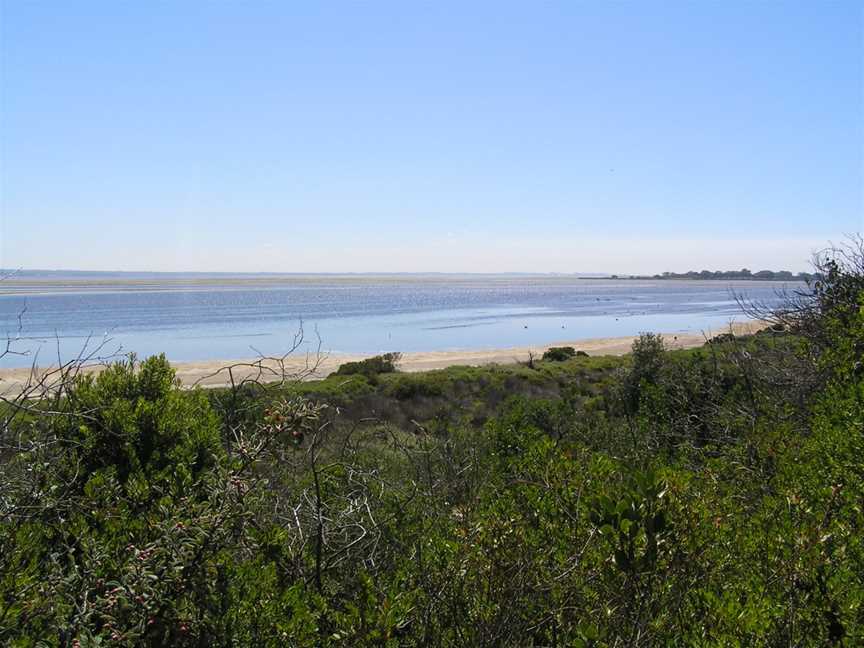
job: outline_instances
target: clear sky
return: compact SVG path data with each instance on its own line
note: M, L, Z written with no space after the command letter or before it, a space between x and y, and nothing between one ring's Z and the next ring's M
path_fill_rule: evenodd
M1 73L0 266L32 268L237 271L457 271L654 272L747 267L804 270L811 250L864 227L864 2L433 2L0 2Z

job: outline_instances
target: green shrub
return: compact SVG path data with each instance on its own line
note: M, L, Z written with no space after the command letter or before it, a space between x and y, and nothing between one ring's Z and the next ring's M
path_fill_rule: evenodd
M360 375L371 376L386 373L392 373L397 371L397 365L401 360L402 354L397 352L394 352L368 358L359 361L349 362L341 365L336 372L337 375Z
M631 415L635 414L639 408L639 404L642 393L648 387L656 383L664 363L666 352L665 344L661 335L652 333L642 333L633 343L631 352L632 364L629 372L622 377L619 387L620 395L626 412Z
M570 346L565 346L561 347L551 347L542 355L542 360L547 361L557 361L555 362L565 361L571 359L577 355L576 350Z
M79 479L83 480L104 469L109 470L122 482L136 473L146 475L149 481L164 480L173 484L193 480L213 467L223 454L219 421L203 392L185 392L178 389L175 372L162 354L138 363L133 355L126 361L115 363L96 376L80 375L70 391L70 399L75 408L66 416L57 418L54 422L56 437L68 440L67 460L84 469L79 471Z

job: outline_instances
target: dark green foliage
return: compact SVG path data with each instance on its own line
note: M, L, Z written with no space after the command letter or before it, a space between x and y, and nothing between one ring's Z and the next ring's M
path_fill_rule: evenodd
M635 415L639 408L641 398L645 389L656 383L665 359L665 345L661 336L653 333L642 333L634 343L632 349L632 363L630 369L621 377L619 398L626 413L630 415Z
M363 375L369 377L376 376L380 374L392 373L397 370L397 366L401 358L401 353L388 353L358 361L345 363L338 368L336 374L341 376L354 375Z
M56 435L68 445L69 459L80 464L80 478L84 479L107 469L122 483L139 474L146 475L148 480L167 480L178 486L195 480L214 466L222 453L219 422L202 393L182 394L176 387L174 372L162 355L137 365L134 357L113 365L96 376L82 375L70 391L69 399L75 406L68 414L53 421Z
M542 360L547 361L554 361L559 362L568 360L576 356L576 350L572 347L566 346L564 347L551 347L542 355Z

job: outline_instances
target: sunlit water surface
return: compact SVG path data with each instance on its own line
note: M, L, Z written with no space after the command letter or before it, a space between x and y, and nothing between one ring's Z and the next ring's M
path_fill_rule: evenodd
M353 353L479 349L548 344L556 341L633 335L643 331L678 332L722 331L732 319L745 320L734 298L735 292L771 303L784 285L770 282L600 280L557 276L454 275L394 276L117 274L101 273L20 273L0 283L0 332L14 339L13 348L30 351L30 356L6 355L0 362L1 367L28 366L37 352L42 365L57 359L58 349L64 360L79 352L89 338L91 347L109 338L106 350L136 351L140 357L162 352L175 361L231 359L280 354L289 349L302 322L304 333L303 349Z

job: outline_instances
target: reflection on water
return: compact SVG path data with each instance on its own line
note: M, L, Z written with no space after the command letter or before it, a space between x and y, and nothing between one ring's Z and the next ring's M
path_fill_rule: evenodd
M555 276L282 276L248 277L171 275L136 279L124 274L94 277L18 277L0 286L0 331L16 335L18 314L23 311L20 346L55 355L58 340L63 354L77 353L86 336L110 336L116 345L143 355L163 352L176 361L250 357L252 347L266 354L278 354L289 348L302 320L307 337L306 348L316 349L319 336L323 350L338 352L421 351L537 345L582 338L632 335L645 330L672 332L722 329L732 317L741 318L732 291L771 301L781 286L771 282L667 281L592 280ZM8 355L0 363L6 367L28 365L31 359Z

